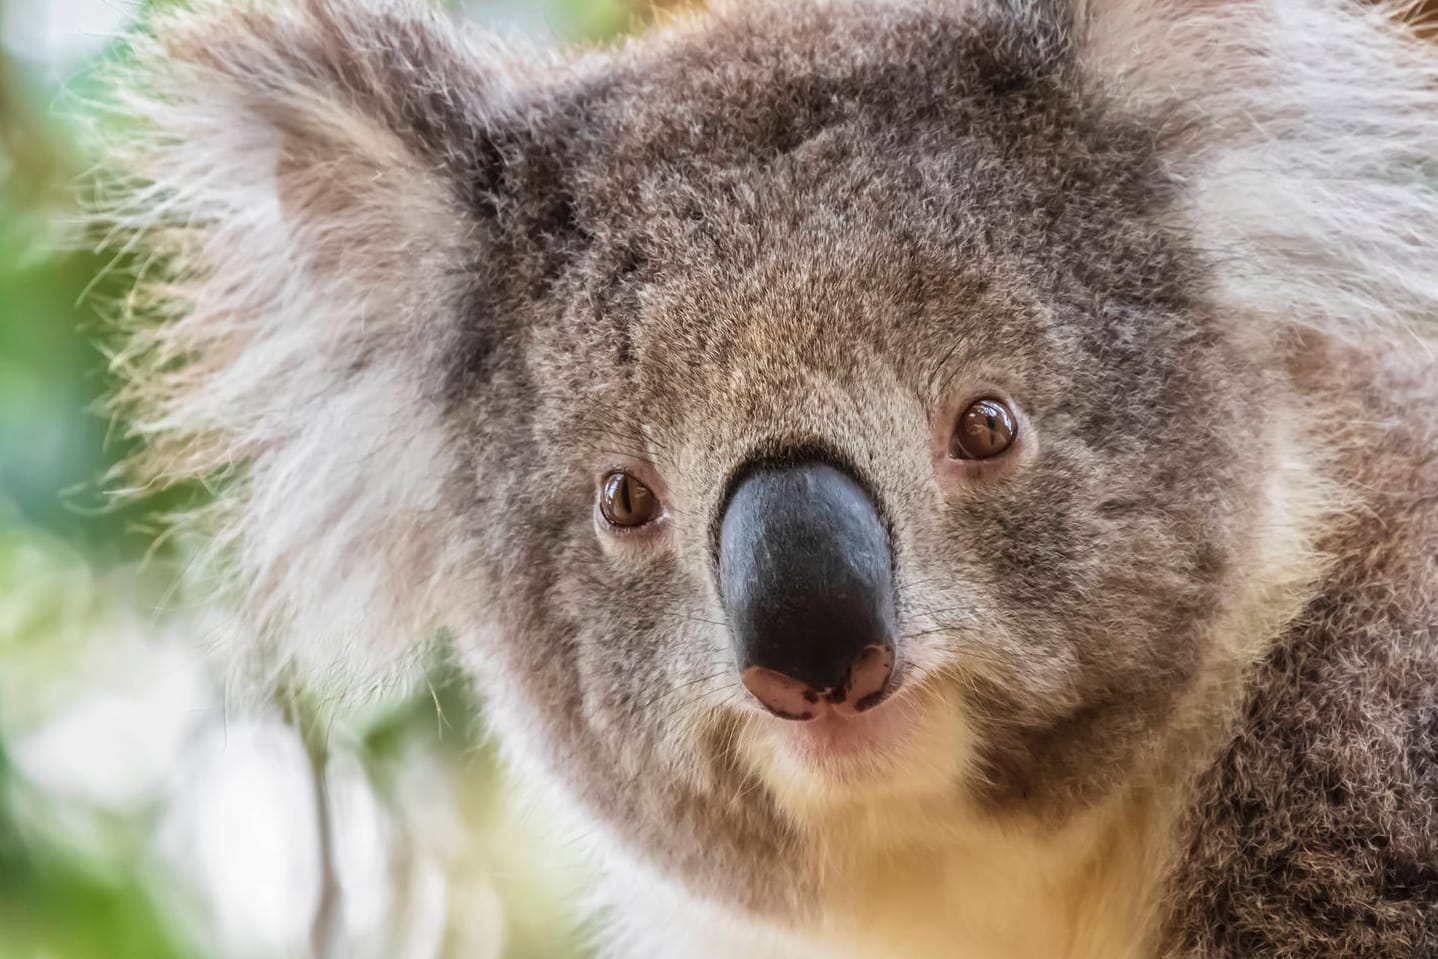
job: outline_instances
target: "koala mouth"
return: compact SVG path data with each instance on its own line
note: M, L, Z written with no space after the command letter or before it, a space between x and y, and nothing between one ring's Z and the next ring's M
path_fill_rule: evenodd
M861 713L828 709L814 719L801 723L784 723L775 731L780 743L796 759L813 765L830 766L837 762L860 759L880 759L889 756L902 747L913 724L911 712L895 705L889 708L879 708Z
M787 721L752 710L739 741L740 755L781 806L802 822L822 822L828 813L889 798L943 796L961 776L965 726L930 685L905 683L905 688L876 707L860 713L830 709L806 722Z

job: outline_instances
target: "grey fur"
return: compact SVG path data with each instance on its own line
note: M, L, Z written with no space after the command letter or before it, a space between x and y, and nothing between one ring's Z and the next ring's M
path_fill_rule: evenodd
M494 707L494 727L520 767L560 788L616 847L722 911L800 930L825 912L824 836L806 828L736 744L758 721L739 690L715 592L712 529L728 477L750 458L817 448L850 465L877 498L897 548L903 662L910 688L953 690L977 745L952 794L988 820L1056 831L1117 795L1157 781L1180 809L1162 903L1142 919L1151 956L1429 956L1438 945L1434 591L1434 393L1423 371L1401 374L1390 344L1438 303L1418 264L1438 230L1438 201L1415 170L1438 155L1437 73L1381 13L1300 1L1187 12L1158 1L1077 9L1002 2L752 2L685 19L614 49L550 59L468 33L405 4L315 0L282 7L205 3L155 25L120 108L152 125L117 154L136 176L108 215L170 261L124 362L134 384L121 401L153 444L146 475L169 482L244 463L209 527L244 588L238 600L267 651L322 673L407 653L434 627L454 629ZM1024 420L1025 455L956 484L935 473L930 440L963 398L994 389L1013 397ZM617 464L647 471L670 512L661 538L611 543L592 521L597 478ZM1260 605L1276 619L1231 650L1222 634ZM1289 473L1335 491L1273 504L1274 486ZM1284 16L1330 32L1283 48ZM1371 83L1388 101L1336 96L1341 82Z

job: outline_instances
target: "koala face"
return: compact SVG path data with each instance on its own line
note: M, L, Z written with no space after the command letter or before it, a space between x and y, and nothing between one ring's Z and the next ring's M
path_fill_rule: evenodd
M473 647L502 731L533 747L620 833L669 868L770 908L797 896L825 823L860 808L902 813L934 801L970 805L976 815L1059 818L1100 798L1171 712L1242 580L1269 432L1259 358L1231 339L1204 300L1202 263L1174 223L1174 193L1138 120L1113 115L1031 36L1005 20L852 10L786 27L737 17L636 60L591 91L581 146L557 134L545 147L566 189L566 232L550 240L554 274L510 315L516 331L479 376L455 375L448 427L469 455L461 474L485 613L498 623ZM854 36L882 38L877 62Z
M1273 360L1217 306L1164 150L1187 120L1146 114L1090 79L1063 14L996 3L753 4L684 21L627 46L560 64L462 36L430 14L389 4L313 0L292 16L212 3L157 29L159 88L148 114L164 136L134 163L170 196L154 239L180 261L181 315L145 342L157 368L133 386L165 479L250 463L229 528L261 630L293 634L296 658L329 644L340 658L442 625L451 631L488 696L492 723L517 760L541 766L630 849L706 893L770 912L804 907L841 832L883 847L939 807L982 818L1057 822L1101 799L1169 719L1253 572L1265 470L1275 454Z

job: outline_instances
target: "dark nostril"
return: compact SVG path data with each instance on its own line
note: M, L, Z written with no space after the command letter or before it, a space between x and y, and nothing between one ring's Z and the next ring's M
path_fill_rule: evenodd
M829 689L815 689L807 683L762 666L750 666L742 672L742 681L751 694L769 711L780 718L799 721L816 719L832 709L842 713L859 713L878 705L888 693L893 670L894 657L892 648L877 644L866 647L852 663L841 683Z
M854 712L862 712L879 704L885 697L889 689L893 671L894 655L892 648L873 644L861 652L852 666L847 692Z

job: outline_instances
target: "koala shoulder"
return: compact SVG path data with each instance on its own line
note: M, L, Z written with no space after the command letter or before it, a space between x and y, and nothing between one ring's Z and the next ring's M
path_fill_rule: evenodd
M1419 373L1388 357L1379 368L1370 361L1331 366L1314 385L1315 389L1352 388L1345 380L1363 366L1362 413L1352 417L1367 434L1351 447L1367 451L1349 474L1364 501L1326 548L1335 559L1320 593L1262 662L1255 674L1240 732L1203 779L1192 801L1183 863L1176 875L1171 956L1313 958L1366 956L1417 959L1438 950L1438 698L1438 511L1438 465L1431 457L1438 431L1438 403Z

